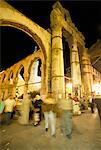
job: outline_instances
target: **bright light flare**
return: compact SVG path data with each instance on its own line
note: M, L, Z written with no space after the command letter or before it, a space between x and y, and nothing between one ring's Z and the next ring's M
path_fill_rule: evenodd
M93 84L92 89L92 91L96 93L96 95L101 95L101 83L96 83L98 84Z

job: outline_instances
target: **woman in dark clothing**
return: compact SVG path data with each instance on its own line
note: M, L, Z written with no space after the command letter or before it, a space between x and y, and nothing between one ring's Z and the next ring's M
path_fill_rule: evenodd
M37 94L34 100L34 126L36 126L40 123L42 116L42 101L40 96L38 95Z
M92 97L90 98L90 102L91 112L94 113L94 108L95 104L94 100L95 100L94 96L95 96L93 92L92 93Z

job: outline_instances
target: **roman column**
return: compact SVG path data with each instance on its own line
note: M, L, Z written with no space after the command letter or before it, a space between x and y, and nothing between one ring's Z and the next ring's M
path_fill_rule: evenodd
M55 24L52 28L52 71L51 75L52 83L52 93L58 97L59 97L60 93L62 96L64 93L64 69L63 54L62 38L62 29L60 25L59 27L58 23L55 27Z
M88 54L88 49L86 48L84 48L82 54L82 59L81 57L82 61L81 59L82 63L81 61L82 67L82 77L84 89L84 94L86 95L90 95L92 90L92 84L93 80L92 75L92 69L90 60L90 56Z
M74 36L72 39L72 42L70 52L70 57L71 71L71 75L72 79L73 89L72 88L73 92L73 95L78 97L79 99L81 95L81 74L80 67L79 54L77 46L77 41Z
M28 93L28 76L24 76L25 83L24 92L23 101L21 107L21 117L19 117L19 123L25 125L27 125L29 122L29 117L30 105L30 101L27 91Z

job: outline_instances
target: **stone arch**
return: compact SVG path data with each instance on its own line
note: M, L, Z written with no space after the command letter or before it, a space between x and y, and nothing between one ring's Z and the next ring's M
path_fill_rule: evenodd
M5 97L7 96L5 96L7 91L6 78L7 77L6 73L3 73L1 80L1 93L3 100Z
M30 36L37 44L42 51L47 64L46 66L47 68L46 67L47 72L46 70L47 77L46 82L47 82L46 84L50 83L50 75L51 73L49 67L50 69L50 52L51 38L51 34L46 30L41 27L30 19L25 16L17 10L8 4L7 2L3 1L1 2L0 3L0 26L10 26L18 29L21 30ZM6 10L5 12L5 8L6 6ZM49 87L48 88L49 90Z
M41 71L40 69L41 73L41 77L40 75L41 79L41 88L43 88L39 90L42 90L39 92L43 93L41 92L46 92L46 78L45 74L47 73L46 70L46 61L44 57L43 56L43 54L41 53L39 51L39 54L35 53L37 54L34 56L35 57L31 59L29 65L28 69L29 77L29 81L30 79L30 75L32 67L36 61L40 60L41 62L41 69L40 67ZM41 54L42 54L41 56L40 54Z
M6 77L6 74L4 72L2 79L2 83L3 83Z
M45 56L47 55L47 51L49 50L49 45L51 41L51 38L50 33L45 30L37 24L32 21L25 16L17 10L11 6L7 3L3 1L1 2L0 3L0 14L3 14L1 15L0 16L0 26L10 26L18 29L21 30L27 34L34 40L35 40L38 45L42 50ZM5 12L5 8L6 6L6 10ZM10 15L7 15L8 14Z
M62 38L63 50L64 64L64 68L65 68L64 72L64 76L65 84L64 82L65 89L64 87L65 93L65 97L69 94L67 93L72 93L72 84L71 69L71 53L72 41L71 43L72 39L72 34L63 27L62 28Z
M12 69L8 75L8 79L9 83L11 78L13 82L13 71Z
M24 68L24 65L23 64L19 64L21 65L19 66L17 71L16 74L16 78L18 78L18 74L19 74L22 68Z
M37 57L38 58L36 58L32 61L31 62L30 67L29 65L29 70L30 74L28 84L28 89L32 91L35 90L33 91L39 90L37 86L37 85L41 86L41 77L39 77L38 72L39 61L40 59L42 64L42 60L41 59ZM37 83L38 82L40 83Z
M31 72L31 68L34 62L38 60L38 59L42 59L39 57L35 57L34 59L30 61L30 64L28 70L29 74Z
M14 23L16 22L2 20L1 22L1 26L9 26L17 29L20 30L25 33L29 36L36 42L39 47L40 48L41 48L46 58L46 52L45 47L43 43L41 38L35 33L28 28L27 26L20 23Z
M5 92L6 92L6 96L11 95L13 92L13 70L9 70L6 80L7 84L6 82L8 88L7 88Z
M13 78L13 70L11 70L8 76L8 79Z

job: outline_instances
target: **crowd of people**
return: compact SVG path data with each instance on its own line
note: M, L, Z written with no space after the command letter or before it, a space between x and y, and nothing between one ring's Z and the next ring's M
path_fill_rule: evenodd
M73 98L71 93L68 93L68 96L65 98L61 98L58 100L55 99L53 94L48 94L48 96L44 95L41 96L38 94L37 93L33 99L31 96L29 97L31 102L30 104L29 113L29 120L33 121L32 122L32 125L37 126L39 125L42 119L44 119L45 132L48 132L50 126L51 133L51 136L55 137L56 135L56 119L58 115L58 113L61 109L61 116L60 114L61 120L61 131L67 138L71 139L72 135L72 116L75 115L80 115L82 112L82 110L86 109L85 100L83 97L81 101L79 101L79 100L76 96L74 97ZM7 125L11 124L13 118L16 114L19 117L21 115L20 111L21 103L23 103L16 98L18 97L14 97L10 95L7 99L3 101L2 99L0 102L0 117L1 117L2 114L5 114L5 121ZM95 100L93 93L89 101L91 112L94 113L94 110L95 104L98 109L98 113L101 121L101 103L99 106L99 101ZM2 119L0 118L0 122Z

